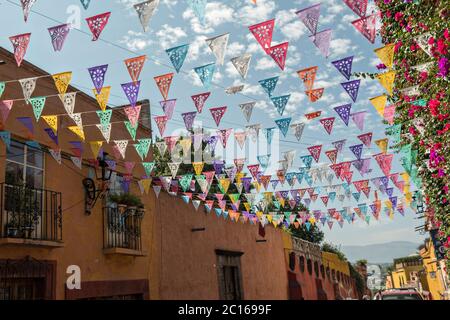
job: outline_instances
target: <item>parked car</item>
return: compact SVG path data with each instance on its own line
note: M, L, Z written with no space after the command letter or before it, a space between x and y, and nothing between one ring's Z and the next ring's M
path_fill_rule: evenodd
M375 300L424 300L423 296L414 288L396 288L392 289L388 289L381 292L374 297Z

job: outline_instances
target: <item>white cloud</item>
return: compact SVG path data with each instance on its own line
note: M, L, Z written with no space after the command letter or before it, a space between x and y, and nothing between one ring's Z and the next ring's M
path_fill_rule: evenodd
M216 27L228 22L233 22L235 13L232 8L222 3L218 2L209 2L206 7L205 24L206 25L202 25L199 20L194 13L190 8L183 13L183 19L190 20L192 30L197 33L204 34L209 34L214 32Z
M164 24L160 30L156 33L157 38L158 36L159 43L161 47L166 49L175 44L178 44L178 41L182 38L188 37L187 36L187 35L183 29L179 27L172 27L167 24Z
M273 14L276 7L275 2L271 0L259 0L256 6L250 3L246 6L242 7L236 15L237 21L244 22L249 25L259 23L273 18Z
M132 31L133 30L129 30L126 35L123 36L121 40L120 39L118 43L125 44L128 49L134 51L141 51L145 49L150 46L153 42L151 40L147 39L147 37L144 33Z

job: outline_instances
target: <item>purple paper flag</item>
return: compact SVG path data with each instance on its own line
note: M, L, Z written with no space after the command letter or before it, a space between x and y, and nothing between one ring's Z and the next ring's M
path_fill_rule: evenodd
M169 120L171 120L173 115L174 110L176 105L177 100L176 99L172 99L170 100L160 101L160 104L164 112L168 119Z
M54 141L56 145L60 144L58 142L58 136L54 133L53 129L49 128L45 128L44 130L52 140L53 141Z
M392 188L386 188L386 194L390 197L392 197L393 196L394 188L390 187Z
M34 134L34 129L32 121L33 120L29 117L17 117L19 118L15 118L24 125L30 132L30 133Z
M66 38L70 30L70 24L65 24L57 26L49 28L48 29L48 30L50 34L54 51L61 51L64 44Z
M242 184L243 182L244 189L246 193L249 193L252 179L252 177L244 177L242 178L241 179Z
M315 5L314 5L304 9L297 11L296 13L300 19L312 34L315 35L317 32L318 21L320 16L320 3Z
M397 204L397 199L396 195L395 197L390 196L392 197L389 197L389 199L391 203L393 208L396 208Z
M197 113L196 111L192 112L189 112L180 114L182 115L182 116L187 130L191 130Z
M273 189L277 189L276 188L279 182L279 180L272 180L270 181Z
M363 148L363 144L358 144L360 145L354 145L349 147L349 148L359 161L360 159L361 161L361 156Z
M324 56L327 58L329 55L329 51L332 33L332 29L327 29L310 36L311 40L319 50L322 54Z
M216 174L221 174L223 169L225 165L223 161L219 160L214 160L213 165L214 169Z
M340 106L334 108L334 109L343 121L344 122L346 126L348 126L350 117L350 111L352 106L351 104L348 104Z
M332 141L332 145L335 146L333 147L339 151L337 152L342 152L342 150L346 142L345 138L344 140L341 140L333 142Z
M363 131L364 129L364 123L365 119L366 111L359 111L361 112L354 113L350 115L352 118L352 119L356 125L359 129L359 130Z
M138 82L133 82L122 84L121 83L122 88L132 107L135 107L137 102L139 93L140 85L140 80L136 81Z
M341 83L341 85L346 91L352 99L355 103L356 102L359 90L361 80L352 80L354 81L344 82L346 83Z
M343 76L348 80L350 80L352 68L353 58L355 57L351 56L338 60L332 62L332 63Z
M210 150L214 150L219 140L219 137L217 136L211 136L207 138L207 143L209 146Z
M103 87L104 82L106 73L108 68L108 65L102 65L100 66L92 67L88 69L89 72L97 93L100 94Z

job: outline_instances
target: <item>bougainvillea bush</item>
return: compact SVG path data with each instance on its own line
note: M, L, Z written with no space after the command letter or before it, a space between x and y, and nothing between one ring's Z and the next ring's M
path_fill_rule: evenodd
M411 146L409 155L417 168L417 174L421 180L421 186L427 207L428 225L439 229L439 235L444 242L447 249L446 257L450 259L450 195L449 191L450 153L449 68L449 51L450 37L449 26L450 0L425 0L421 1L405 0L375 0L380 12L382 27L380 33L384 44L395 44L394 67L396 74L394 94L390 97L390 102L396 105L395 124L401 124L402 132L399 149ZM414 88L408 91L404 88Z

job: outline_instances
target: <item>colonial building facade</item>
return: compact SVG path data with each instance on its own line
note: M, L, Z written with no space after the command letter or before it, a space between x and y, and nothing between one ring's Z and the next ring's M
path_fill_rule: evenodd
M152 160L151 151L143 161L133 148L127 147L125 160L116 154L112 143L107 143L97 127L99 107L96 100L70 85L67 92L76 92L75 112L82 113L85 140L67 128L76 125L66 113L51 75L26 61L18 68L11 53L0 48L0 80L7 83L1 100L13 100L13 107L1 125L3 141L0 148L0 300L25 299L304 299L329 299L355 297L354 281L349 277L348 267L334 255L322 253L318 246L291 237L280 230L268 225L262 233L260 226L242 222L233 222L206 212L203 206L196 211L193 206L163 192L157 197L137 184L146 173L140 162ZM37 84L32 97L47 96L45 107L41 116L58 115L57 142L47 133L49 126L41 119L36 122L31 105L25 101L19 79L37 78ZM131 137L123 123L127 119L122 108L113 108L111 123L113 127L111 141ZM142 108L136 139L151 138L149 101L140 101ZM140 197L142 204L141 208L129 206L125 208L111 202L108 195L126 192ZM103 141L99 155L91 149L88 141ZM61 150L60 164L55 155L55 150ZM131 171L126 162L135 162L136 166ZM83 159L78 164L74 159Z

